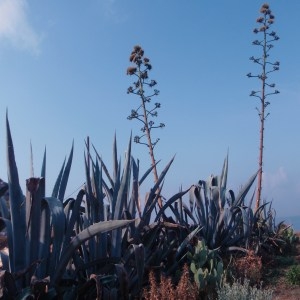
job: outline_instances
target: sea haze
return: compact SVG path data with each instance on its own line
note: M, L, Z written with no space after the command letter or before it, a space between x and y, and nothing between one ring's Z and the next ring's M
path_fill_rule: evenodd
M282 221L284 221L286 225L291 225L295 232L296 231L300 231L300 216L291 216L287 217L283 217L277 218L279 219L275 222L278 223Z

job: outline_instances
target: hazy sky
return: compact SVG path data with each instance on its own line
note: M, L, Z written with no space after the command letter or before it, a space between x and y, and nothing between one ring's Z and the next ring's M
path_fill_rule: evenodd
M0 178L7 180L5 141L5 116L7 108L9 117L22 188L25 193L25 180L30 174L30 140L33 146L35 175L39 176L44 148L47 147L47 190L50 194L64 158L68 155L74 138L75 151L68 191L71 195L84 181L84 141L88 135L106 163L111 167L113 135L116 131L119 155L123 160L131 131L137 135L141 126L135 121L128 121L127 117L132 109L137 107L139 100L132 95L127 95L127 89L134 79L126 75L130 53L134 45L139 44L144 48L146 56L150 58L153 68L149 75L158 82L159 95L154 101L162 104L157 120L166 124L165 129L154 132L154 136L161 139L155 149L160 172L176 153L176 158L166 178L163 193L167 198L178 192L181 185L184 189L212 174L218 175L221 171L224 158L229 149L229 176L228 187L236 192L257 169L259 132L257 110L257 99L249 96L251 90L260 90L260 82L246 77L247 73L260 71L248 58L260 55L258 47L252 46L252 41L258 37L252 33L263 1L251 0L183 1L167 0L161 1L67 0L63 1L43 0L0 0ZM300 160L299 156L300 136L300 71L299 0L279 1L268 1L275 16L274 30L281 37L270 53L270 60L280 61L280 71L272 74L269 80L275 84L281 94L270 97L269 116L266 123L263 195L266 200L272 201L278 216L300 215ZM145 147L133 143L133 157L140 159L141 168L144 172L151 164ZM145 190L151 189L152 179L143 185Z

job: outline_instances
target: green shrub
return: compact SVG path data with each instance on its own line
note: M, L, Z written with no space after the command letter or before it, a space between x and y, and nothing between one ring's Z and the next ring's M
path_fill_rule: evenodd
M300 285L300 265L293 265L288 271L286 275L287 281L291 284L296 285Z
M217 292L219 300L249 300L253 299L258 300L271 300L272 298L273 291L269 289L264 290L260 288L252 287L249 285L250 281L245 279L243 285L242 283L238 281L234 281L232 285L226 282L223 285Z

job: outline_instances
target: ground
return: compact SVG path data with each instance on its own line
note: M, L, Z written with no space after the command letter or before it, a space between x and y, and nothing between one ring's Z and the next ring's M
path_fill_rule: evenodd
M278 264L274 266L274 267L270 272L270 286L274 291L274 300L300 300L300 285L292 285L288 283L285 276L287 271L289 270L292 264L300 264L300 242L298 242L295 249L294 253L283 259L278 260ZM300 237L300 231L296 234Z

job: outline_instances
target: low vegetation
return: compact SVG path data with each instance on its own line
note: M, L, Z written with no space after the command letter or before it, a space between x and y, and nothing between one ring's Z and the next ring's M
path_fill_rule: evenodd
M293 285L300 285L300 265L293 265L288 271L286 274L287 282Z

